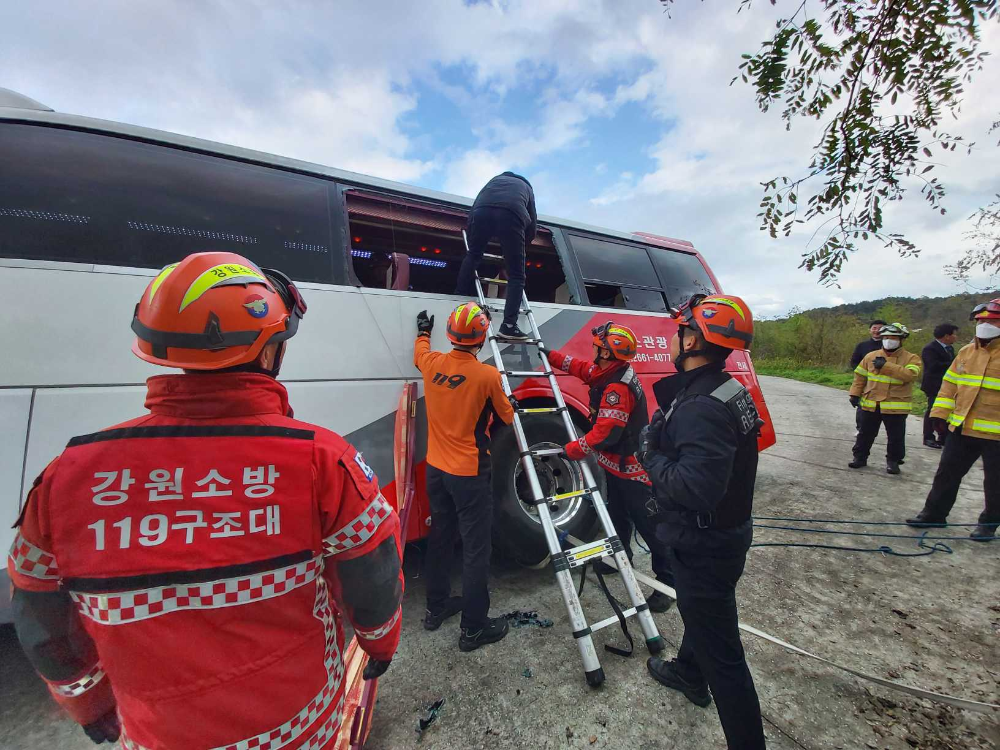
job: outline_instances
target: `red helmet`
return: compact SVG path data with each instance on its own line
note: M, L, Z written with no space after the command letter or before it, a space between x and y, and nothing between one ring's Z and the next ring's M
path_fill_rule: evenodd
M280 272L258 267L245 257L229 252L207 252L189 255L180 262L165 267L150 283L136 307L131 327L138 337L131 348L138 357L153 364L196 370L217 370L253 362L267 343L285 341L296 333L299 320L306 312L306 305L293 282Z
M697 294L679 308L675 308L672 312L679 325L689 327L699 332L707 342L732 350L749 351L753 338L753 319L750 309L741 298L730 295L710 295Z
M489 320L484 310L475 302L470 301L459 305L450 315L447 322L447 337L453 344L461 346L476 346L485 341L489 325Z
M593 342L594 346L608 350L612 353L613 358L623 361L630 361L636 356L637 342L634 332L628 327L609 321L603 325L593 328L592 333L594 337Z
M976 305L970 315L970 320L974 321L993 320L1000 320L1000 298L996 298L986 303Z

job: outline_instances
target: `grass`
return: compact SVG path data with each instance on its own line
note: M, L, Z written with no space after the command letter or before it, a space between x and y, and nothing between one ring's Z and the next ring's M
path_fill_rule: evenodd
M846 391L850 389L853 379L853 373L838 368L827 366L807 365L787 359L775 359L771 360L754 360L755 371L760 375L768 375L823 385ZM922 416L925 412L927 403L925 395L915 382L913 389L911 414Z

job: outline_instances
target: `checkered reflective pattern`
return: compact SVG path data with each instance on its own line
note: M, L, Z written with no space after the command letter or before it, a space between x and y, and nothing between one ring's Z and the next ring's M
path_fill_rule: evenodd
M315 580L323 570L322 558L314 558L304 562L263 573L195 584L158 587L134 591L105 594L91 594L71 591L70 595L84 616L100 624L115 625L143 620L171 612L192 609L211 609L241 605L280 596Z
M101 668L99 662L83 676L71 682L65 683L48 683L52 690L61 696L73 698L82 695L99 683L105 677L105 673Z
M342 722L345 697L342 688L344 676L344 667L337 641L337 626L325 579L319 577L316 581L316 596L313 615L323 623L325 638L324 665L328 675L328 681L321 690L296 716L274 729L240 741L215 748L212 750L278 750L294 743L296 748L315 750L322 748L336 735ZM121 741L125 750L148 750L127 737L123 729ZM335 697L338 701L320 725L312 727L312 723L328 712ZM304 734L311 729L312 734L304 738Z
M366 630L355 627L355 633L361 638L367 640L377 640L390 632L401 616L401 606L396 611L392 618L386 623L372 630Z
M12 561L16 571L27 576L42 580L59 580L58 566L54 555L32 544L23 538L18 531L8 555Z
M346 551L363 543L373 536L378 527L391 513L391 508L380 492L359 516L330 536L324 539L324 551L326 556L332 556Z
M627 423L629 415L626 411L615 409L600 409L598 413L598 418L611 418L622 422Z

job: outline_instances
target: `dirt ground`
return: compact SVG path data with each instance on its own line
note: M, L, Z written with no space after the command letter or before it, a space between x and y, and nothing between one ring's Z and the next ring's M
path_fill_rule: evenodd
M725 746L714 707L700 709L648 678L643 651L628 659L601 653L608 680L599 691L587 687L552 573L495 566L492 588L493 612L532 609L555 622L551 628L514 628L504 641L466 655L457 650L457 622L451 621L434 634L420 628L424 590L417 553L409 556L402 645L382 683L369 748L621 748L712 748ZM982 545L962 539L970 529L957 527L931 533L957 538L946 542L953 551L908 558L881 553L787 547L752 548L738 593L743 621L824 657L898 682L980 701L1000 703L1000 541ZM897 521L920 509L941 452L921 446L919 418L908 420L908 456L900 477L886 475L880 461L885 439L877 441L869 469L848 470L854 417L843 391L776 378L761 379L778 434L778 444L762 455L755 506L756 515ZM953 709L873 685L750 636L743 637L762 704L769 747L781 750L800 748L971 749L1000 747L1000 717ZM80 731L60 715L25 662L7 628L0 635L0 749L91 747ZM901 554L922 552L913 539L878 539L757 529L755 542L813 543L870 548L887 545ZM982 470L977 465L966 479L950 521L973 524L982 506ZM674 611L655 616L672 654L682 634L679 615ZM611 613L592 582L582 598L593 620ZM446 701L435 722L420 735L416 726L430 704L443 697ZM622 642L618 628L607 628L594 636L598 644ZM911 536L906 527L843 527ZM639 554L637 566L648 571L649 557Z

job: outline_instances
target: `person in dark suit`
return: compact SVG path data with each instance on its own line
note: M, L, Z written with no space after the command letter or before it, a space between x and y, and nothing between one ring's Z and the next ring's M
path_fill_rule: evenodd
M934 328L934 340L923 347L921 354L923 365L923 377L920 389L926 394L928 403L923 424L923 441L925 446L937 449L943 448L946 431L946 425L940 420L932 420L930 416L932 406L940 388L944 374L955 358L954 344L957 338L958 326L950 323L942 323Z
M881 327L888 324L884 321L876 319L870 322L870 338L858 343L851 356L850 363L852 372L857 370L861 362L867 354L881 348L881 337L879 333ZM856 426L859 434L861 430L862 412L861 408L856 408Z

